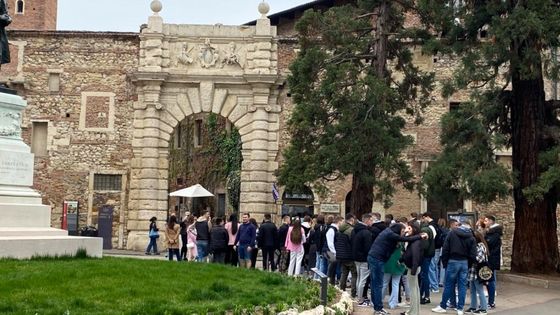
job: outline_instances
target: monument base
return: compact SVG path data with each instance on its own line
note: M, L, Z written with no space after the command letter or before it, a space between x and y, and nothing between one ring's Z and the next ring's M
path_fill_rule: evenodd
M22 98L16 95L9 95L1 92L6 92L0 89L0 153L0 258L8 258L25 259L37 256L52 256L75 255L79 250L84 249L90 257L102 257L103 238L69 236L66 230L51 228L51 210L49 206L43 205L41 195L30 187L33 185L33 176L34 158L29 147L21 140L21 113L26 104Z

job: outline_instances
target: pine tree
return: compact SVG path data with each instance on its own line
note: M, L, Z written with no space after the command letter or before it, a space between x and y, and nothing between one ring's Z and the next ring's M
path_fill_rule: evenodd
M351 211L358 216L371 210L374 199L381 201L388 206L395 191L395 184L401 184L409 190L414 189L415 182L404 153L412 141L411 137L403 134L407 115L413 121L419 122L423 108L429 103L434 75L422 73L412 62L411 45L427 36L428 32L416 27L404 28L405 17L414 7L414 1L367 0L344 6L332 8L325 12L307 11L296 25L301 50L292 65L288 83L295 106L287 126L292 139L284 153L284 160L279 171L279 182L289 189L302 189L303 185L312 184L317 190L325 192L325 182L339 179L346 176L352 175Z
M460 61L453 78L444 87L445 97L465 88L471 91L470 100L442 118L442 143L445 149L437 161L431 166L424 178L429 194L436 198L445 196L445 191L452 187L459 190L462 197L485 203L510 195L513 189L515 227L511 268L515 272L550 273L559 270L559 256L556 213L560 185L560 133L557 109L560 103L554 100L545 101L544 77L557 81L559 71L556 53L560 32L560 0L476 0L464 1L418 0L425 22L430 22L441 37L433 40L425 47L434 53L450 54ZM512 148L512 172L496 162L495 150Z

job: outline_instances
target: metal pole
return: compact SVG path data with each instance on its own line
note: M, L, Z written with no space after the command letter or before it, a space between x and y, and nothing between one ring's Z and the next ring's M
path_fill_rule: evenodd
M328 283L328 279L327 275L326 275L316 268L312 268L311 270L316 274L319 276L321 285L320 294L321 304L324 306L328 305L327 304Z

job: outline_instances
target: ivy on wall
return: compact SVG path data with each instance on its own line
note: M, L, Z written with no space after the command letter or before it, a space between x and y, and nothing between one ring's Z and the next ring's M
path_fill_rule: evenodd
M238 131L233 127L230 133L226 128L226 119L213 113L192 116L188 117L177 126L172 136L176 140L170 141L169 152L169 167L170 189L179 188L175 180L182 177L186 186L199 183L211 191L221 187L227 190L229 205L234 211L239 211L240 179L240 173L242 157L241 152L241 139ZM195 146L195 135L196 122L199 118L203 121L201 133L202 145ZM207 205L215 209L216 207L214 198L207 198Z

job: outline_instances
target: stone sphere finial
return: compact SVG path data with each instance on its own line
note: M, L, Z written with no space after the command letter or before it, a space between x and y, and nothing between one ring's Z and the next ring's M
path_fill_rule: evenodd
M261 14L264 19L268 13L270 9L270 7L268 3L263 0L263 2L261 2L258 6L258 10Z
M162 9L162 3L158 0L153 0L150 5L151 10L153 11L156 16Z

